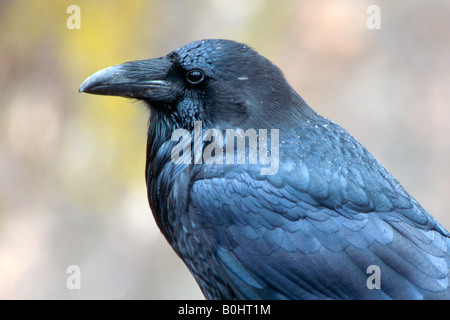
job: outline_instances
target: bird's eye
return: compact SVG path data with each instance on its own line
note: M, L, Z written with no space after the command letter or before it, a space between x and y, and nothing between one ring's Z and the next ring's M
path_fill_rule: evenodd
M194 85L198 85L202 83L205 79L205 75L204 75L203 71L199 70L189 70L186 75L186 79L190 84Z

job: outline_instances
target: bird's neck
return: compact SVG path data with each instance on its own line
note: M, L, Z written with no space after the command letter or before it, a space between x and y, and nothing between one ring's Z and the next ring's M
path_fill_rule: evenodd
M168 222L171 213L169 207L170 201L169 197L174 185L185 167L174 164L171 158L171 152L175 143L171 139L172 132L176 129L176 123L161 111L157 110L152 110L149 123L148 134L147 147L146 170L145 174L147 186L149 204L158 227L171 243L170 226Z

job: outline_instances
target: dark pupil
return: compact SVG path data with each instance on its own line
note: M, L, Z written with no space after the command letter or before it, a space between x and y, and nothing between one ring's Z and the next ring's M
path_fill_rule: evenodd
M194 84L199 82L202 81L203 77L203 74L199 71L190 71L187 76L188 80L192 83L194 83Z

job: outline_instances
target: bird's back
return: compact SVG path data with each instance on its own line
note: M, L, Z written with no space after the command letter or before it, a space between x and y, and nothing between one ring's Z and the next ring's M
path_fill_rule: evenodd
M450 241L448 232L414 200L360 143L335 123L319 116L299 129L284 129L280 134L280 159L279 172L270 176L260 175L260 165L198 165L187 168L180 184L191 186L183 194L177 193L177 202L186 195L186 200L174 215L178 217L176 247L208 298L284 299L429 299L449 297L448 281ZM370 285L372 268L379 279L379 289Z

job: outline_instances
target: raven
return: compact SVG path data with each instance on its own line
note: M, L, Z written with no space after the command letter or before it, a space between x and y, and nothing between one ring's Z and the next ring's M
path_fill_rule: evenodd
M185 263L207 299L449 299L450 235L359 142L340 126L314 112L288 83L279 68L247 45L230 40L207 39L190 43L160 58L127 62L101 70L87 78L78 91L94 94L128 97L145 101L150 111L145 171L149 202L155 221L169 243Z

